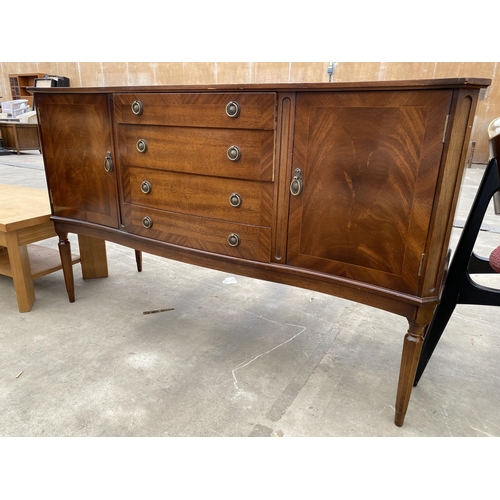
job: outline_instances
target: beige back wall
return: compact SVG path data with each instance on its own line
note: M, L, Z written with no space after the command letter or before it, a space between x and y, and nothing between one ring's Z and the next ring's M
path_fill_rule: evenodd
M207 84L243 83L327 82L329 77L327 72L328 62L278 62L274 63L252 62L175 62L171 63L165 62L38 62L0 63L0 100L6 101L12 98L9 84L8 75L34 72L59 75L68 77L72 87L130 85ZM419 79L453 77L472 77L491 78L493 82L484 100L479 103L471 139L475 144L472 161L485 164L488 160L488 147L487 126L492 120L500 115L500 85L496 78L500 63L492 62L468 62L458 63L436 62L406 63L377 62L363 63L337 62L332 81L353 81Z

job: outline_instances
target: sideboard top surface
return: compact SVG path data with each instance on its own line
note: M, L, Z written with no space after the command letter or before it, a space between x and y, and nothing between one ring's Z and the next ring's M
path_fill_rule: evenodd
M485 88L491 85L491 79L483 78L462 77L456 78L406 80L351 82L290 83L234 84L183 85L122 86L104 87L89 87L27 88L32 93L78 93L90 92L94 93L123 92L174 92L178 91L189 92L235 91L239 90L250 91L282 91L286 92L303 91L329 91L370 90L425 89L448 88Z

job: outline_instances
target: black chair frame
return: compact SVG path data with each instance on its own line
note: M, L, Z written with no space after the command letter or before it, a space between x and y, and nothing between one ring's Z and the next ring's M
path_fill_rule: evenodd
M482 274L497 273L491 267L488 259L476 255L473 250L486 212L493 196L500 188L500 172L497 158L493 157L488 163L474 201L446 275L440 301L436 309L432 320L426 331L421 354L415 377L414 386L418 383L440 339L457 304L468 304L500 306L500 290L487 287L477 284L471 279L470 274Z

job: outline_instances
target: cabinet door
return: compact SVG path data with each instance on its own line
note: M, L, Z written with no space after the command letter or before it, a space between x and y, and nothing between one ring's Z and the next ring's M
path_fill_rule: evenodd
M42 94L37 97L37 107L41 133L45 168L47 174L48 186L51 192L54 215L87 221L112 227L118 227L118 211L116 181L114 169L108 172L104 167L107 153L112 151L112 136L108 99L105 94Z
M451 100L451 90L420 90L416 91L382 91L321 93L299 93L297 100L293 163L293 172L298 167L302 172L303 190L298 196L290 196L290 206L287 262L292 265L339 276L411 294L418 293L419 270L426 242L443 147L443 135Z

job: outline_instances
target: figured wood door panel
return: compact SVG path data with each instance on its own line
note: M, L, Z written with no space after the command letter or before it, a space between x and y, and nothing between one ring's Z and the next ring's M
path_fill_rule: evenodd
M417 293L419 269L426 241L443 146L443 133L451 101L451 90L422 90L418 91L384 91L332 93L326 94L300 93L297 100L293 168L302 170L303 190L300 196L290 196L289 236L287 262L292 265L349 278L413 294Z
M104 161L108 151L112 152L112 140L111 125L106 94L85 95L87 94L51 95L42 94L37 96L37 106L41 132L43 139L43 152L49 187L51 192L54 214L63 217L73 218L113 227L118 227L118 209L115 171L107 172L104 168Z

